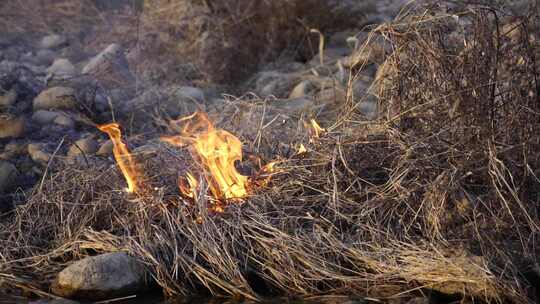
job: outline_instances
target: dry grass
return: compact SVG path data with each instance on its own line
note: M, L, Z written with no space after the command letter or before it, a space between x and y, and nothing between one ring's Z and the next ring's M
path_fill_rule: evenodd
M109 165L84 168L67 167L45 178L42 189L36 189L27 204L16 209L12 217L0 225L0 277L8 284L46 290L53 275L72 260L102 252L125 251L142 260L167 295L187 294L207 290L214 294L258 299L265 291L297 296L344 294L378 297L404 297L432 290L462 294L467 299L519 303L535 301L532 287L525 279L520 265L537 262L539 225L538 195L540 106L538 87L538 30L530 18L517 19L518 36L510 36L502 30L507 23L501 12L483 7L457 14L460 18L471 22L464 34L454 39L455 17L432 10L403 14L394 24L381 26L373 32L387 40L393 49L386 62L385 78L373 84L385 114L379 120L367 123L357 114L351 97L337 120L321 122L330 132L309 144L301 118L272 112L268 103L235 101L220 109L220 125L241 135L249 153L281 158L279 172L267 187L258 188L243 206L232 205L219 215L206 213L207 196L188 204L177 193L175 180L190 162L185 153L160 144L138 156L146 168L148 191L131 199L118 190L124 185L118 171ZM304 141L309 153L297 156L285 145ZM247 121L255 127L242 125Z

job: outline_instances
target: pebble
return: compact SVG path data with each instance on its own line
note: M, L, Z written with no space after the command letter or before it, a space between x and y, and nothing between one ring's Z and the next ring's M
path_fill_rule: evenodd
M56 78L67 78L72 77L76 75L76 69L74 65L67 59L63 58L59 58L59 59L54 60L53 64L49 67L48 67L46 71L47 73L52 75Z
M110 140L106 140L108 141L103 142L100 147L96 154L104 157L112 155L114 146L112 141Z
M290 97L291 99L304 97L309 95L314 91L316 87L314 83L310 80L303 80L293 88L293 89L289 95L289 99Z
M97 142L93 137L89 136L88 137L77 140L69 149L67 155L67 156L71 157L75 157L81 154L89 155L93 154L98 151L99 147L98 143Z
M33 121L41 125L46 125L52 123L57 117L61 115L61 113L55 111L43 110L38 110L33 113L32 118Z
M44 151L42 145L37 143L32 143L27 145L28 153L29 155L34 162L41 164L47 164L51 158L51 154L48 153Z
M0 161L0 193L5 193L9 191L14 185L16 182L17 178L19 174L17 169L14 165L9 162L5 161Z
M40 47L44 49L52 49L61 47L66 45L67 43L67 39L63 36L56 34L53 34L43 37L40 43Z
M0 95L0 107L4 107L6 108L11 106L16 102L18 95L17 91L13 88L8 91Z
M10 115L4 114L0 114L0 138L18 138L24 135L26 129L26 125L25 121L23 117L14 117Z
M71 129L75 127L75 121L71 118L65 115L60 115L56 117L53 122L58 125Z

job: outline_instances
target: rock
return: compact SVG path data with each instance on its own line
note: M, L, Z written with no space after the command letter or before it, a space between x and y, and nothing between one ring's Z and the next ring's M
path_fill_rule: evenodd
M0 161L0 194L2 193L6 193L11 190L11 189L15 184L19 174L17 168L12 164L6 161Z
M57 117L61 115L61 113L60 112L45 110L38 110L33 113L32 118L33 121L41 125L46 125L52 123Z
M173 116L182 115L194 112L194 111L204 109L205 105L205 93L200 89L195 87L181 86L183 87L173 88L170 94L172 97L168 99L166 112L167 111Z
M290 100L291 99L304 97L310 95L316 88L315 84L312 81L308 80L303 80L293 88L293 89L289 95Z
M14 117L10 115L4 114L0 114L0 138L18 138L24 135L26 127L25 120L21 117Z
M287 97L291 89L292 89L296 82L297 77L289 74L280 73L280 72L271 71L269 72L262 72L258 74L255 82L256 92L263 97L274 96L280 98Z
M92 75L98 79L104 84L116 86L129 84L134 82L135 78L130 69L122 47L118 44L111 44L104 50L87 63L82 70L82 73Z
M301 98L282 99L276 100L271 102L270 105L276 109L278 113L287 114L296 113L304 111L307 111L316 107L314 100L310 98L300 97Z
M51 155L43 150L43 148L41 144L33 143L29 144L28 144L27 148L28 152L29 155L34 162L41 164L46 164L50 161Z
M56 34L53 34L43 37L40 43L40 47L44 49L53 49L61 47L66 45L68 40L64 37L60 35Z
M67 153L67 156L71 157L75 157L79 155L84 153L86 155L91 155L98 151L99 146L97 142L93 137L89 136L90 137L83 138L76 141L70 148Z
M53 122L54 123L60 126L71 129L75 127L75 121L71 118L65 115L60 115L56 117Z
M135 259L122 252L102 254L97 256L84 258L70 265L59 273L52 285L52 290L54 294L64 297L97 300L130 295L145 289L145 271L144 266Z
M0 159L7 160L11 159L18 156L22 154L26 151L26 145L16 142L11 142L5 145L3 152L0 155Z
M74 65L67 59L63 58L59 58L61 59L56 59L51 66L47 68L46 73L51 74L54 78L59 79L66 79L72 77L76 75L76 69Z
M43 110L58 109L75 109L76 105L75 95L75 91L71 88L57 86L59 87L53 87L42 92L35 98L33 102L33 106L34 110L38 110L43 109Z
M100 156L104 156L104 157L112 155L114 146L112 141L110 140L106 140L108 141L103 142L100 147L96 154Z
M6 108L11 106L16 102L18 95L17 91L16 90L12 88L12 89L6 92L2 93L0 93L0 107L2 107Z
M47 49L40 49L42 50L38 50L33 60L35 64L44 66L48 66L52 64L57 56L55 52L51 50Z

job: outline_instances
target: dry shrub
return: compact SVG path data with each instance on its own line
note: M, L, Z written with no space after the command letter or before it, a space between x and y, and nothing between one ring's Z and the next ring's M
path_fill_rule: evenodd
M365 123L349 103L337 122L320 122L329 131L322 137L309 143L302 123L294 118L283 135L283 119L276 119L261 100L250 121L261 122L241 134L248 150L280 159L279 172L266 187L258 187L243 205L230 205L222 215L207 213L208 197L201 194L196 202L187 202L178 196L175 184L177 174L184 175L185 152L161 145L139 158L146 168L148 190L130 199L114 189L123 187L117 172L97 167L80 170L70 166L44 179L43 187L0 228L0 275L7 284L39 290L32 282L48 279L68 261L101 252L126 251L145 262L151 274L168 295L189 294L206 290L214 294L256 299L268 292L298 296L333 294L388 297L404 297L431 290L492 302L534 302L532 286L524 277L522 265L537 260L539 224L538 193L538 139L539 117L536 25L527 16L517 20L520 35L509 37L501 30L506 24L501 12L480 6L455 15L466 22L463 34L456 39L456 18L434 10L403 14L394 24L387 24L374 30L391 44L393 52L384 64L394 70L376 85L382 109L398 109L374 122ZM281 132L281 136L295 136L307 146L308 153L296 155L277 149L275 141L259 139ZM232 101L218 111L230 131L243 126L235 121L246 106L242 101ZM42 235L36 232L42 227L48 227ZM36 275L25 281L26 274Z

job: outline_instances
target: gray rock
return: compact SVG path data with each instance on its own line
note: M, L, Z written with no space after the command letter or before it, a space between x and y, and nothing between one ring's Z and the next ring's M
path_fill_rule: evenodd
M54 78L59 79L66 79L72 77L76 75L76 69L74 65L67 59L63 58L59 58L61 59L56 59L51 66L47 68L46 73L51 74Z
M38 110L43 109L43 110L58 109L73 109L76 107L75 92L72 88L64 87L53 87L42 92L35 98L33 102L33 106L34 110Z
M33 113L32 118L33 121L41 125L45 125L50 124L59 116L62 114L60 112L45 110L38 110Z
M53 34L43 37L40 43L40 47L46 49L52 49L61 47L66 45L67 43L67 39L63 36L56 34Z
M47 49L40 49L42 50L38 50L33 60L35 64L39 65L48 66L52 64L57 56L55 52L51 50Z
M18 95L17 91L16 90L12 88L12 89L6 92L3 93L2 94L0 90L0 107L4 107L6 108L11 106L16 102Z
M4 160L8 160L16 157L25 153L26 149L26 145L22 143L18 142L11 142L7 144L6 144L2 153L0 153L0 159Z
M30 143L32 144L28 144L27 148L28 152L29 155L34 162L41 164L47 164L51 158L51 154L45 152L41 144L35 143Z
M108 141L103 142L100 147L96 154L100 156L105 156L103 157L109 156L113 154L113 148L114 146L112 141L110 140L106 140Z
M292 75L273 71L263 72L259 73L255 82L256 92L261 95L261 97L275 96L276 97L287 97L290 91L293 87L297 81L297 77Z
M52 285L52 290L54 294L64 297L97 300L116 297L126 296L144 290L146 286L145 281L145 271L144 266L135 259L122 252L104 254L92 257L87 257L72 264L60 272Z
M68 157L75 157L84 153L86 155L91 155L98 151L99 147L98 143L97 142L93 137L89 136L90 137L83 138L76 141L69 149L67 153Z
M82 73L92 75L107 85L120 84L124 85L129 84L135 81L135 77L131 72L129 68L128 62L125 56L123 48L118 44L112 44L88 62L82 69Z
M0 138L18 138L23 136L26 130L26 125L24 117L15 117L5 114L0 114Z
M316 87L314 83L312 81L308 80L303 80L293 88L293 89L289 95L289 99L290 97L291 99L304 97L309 95L314 91Z
M19 174L17 168L12 164L6 161L0 161L0 193L7 193L15 184Z
M71 129L75 127L75 122L73 119L66 115L60 115L56 117L53 122L54 123L60 126Z

